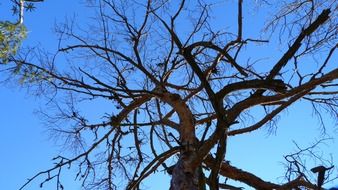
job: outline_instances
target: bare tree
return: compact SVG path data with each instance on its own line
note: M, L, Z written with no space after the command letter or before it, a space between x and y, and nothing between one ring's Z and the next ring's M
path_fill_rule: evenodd
M276 117L294 103L301 100L310 103L318 114L322 114L319 107L325 108L337 119L337 86L338 70L334 58L337 45L337 0L302 0L276 1L277 7L267 1L227 2L232 8L227 8L224 2L196 1L182 0L178 1L156 0L150 1L99 0L87 2L97 10L96 20L85 30L72 21L56 27L60 38L59 51L54 56L40 51L34 54L31 50L10 57L11 64L6 65L22 83L27 85L37 92L48 97L51 113L42 113L55 136L66 138L65 144L73 149L74 157L59 155L54 158L54 166L33 176L21 189L37 177L44 176L41 186L47 181L56 180L57 189L63 189L61 174L68 167L77 167L76 179L83 181L83 187L90 189L141 189L141 182L157 170L166 171L171 177L170 190L225 189L241 189L219 181L220 177L241 182L253 188L262 190L316 188L317 182L308 177L309 169L301 161L304 152L312 152L310 147L285 157L288 164L284 183L268 182L256 175L231 164L227 158L227 148L228 137L251 133L275 122ZM257 19L254 24L248 23L243 16L255 6L260 10L269 9L274 14L265 25L262 19ZM267 57L274 55L279 57L262 63L251 49ZM260 48L280 46L283 52L262 52ZM248 111L260 108L266 113L261 119ZM232 13L231 17L225 19L217 9ZM81 110L81 103L91 104L90 110ZM228 29L219 18L228 20L230 24ZM96 118L88 118L87 112L95 112ZM252 30L259 26L263 28L255 34ZM253 117L254 123L244 122ZM320 157L309 154L321 161ZM263 30L267 35L260 35Z

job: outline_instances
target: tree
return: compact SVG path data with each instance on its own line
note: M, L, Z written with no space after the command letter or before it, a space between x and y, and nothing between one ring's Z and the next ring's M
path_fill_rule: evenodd
M11 56L15 55L22 42L26 37L26 32L27 34L26 28L24 25L24 14L25 8L27 11L31 11L35 9L33 2L40 2L44 0L30 0L32 1L26 0L11 0L13 3L12 11L13 15L17 15L17 18L15 22L7 21L0 21L0 64L3 63L7 63L10 56Z
M305 188L316 189L316 181L310 180L307 167L301 157L304 152L309 152L329 169L328 163L314 155L313 148L322 141L285 157L288 164L285 181L281 183L268 182L256 175L232 165L226 156L227 148L228 137L250 133L269 125L273 129L278 115L300 99L311 104L316 113L323 114L318 107L324 107L337 119L337 85L338 71L333 60L337 44L337 4L336 0L320 1L297 0L280 2L277 8L265 1L257 2L256 6L273 10L275 14L265 26L266 38L253 30L243 17L254 3L237 0L230 12L229 23L234 19L236 24L226 29L219 21L221 12L216 11L218 5L201 1L117 1L101 0L87 2L98 9L95 26L91 25L87 31L77 28L74 21L57 27L61 45L57 53L51 57L40 52L30 59L24 51L9 58L18 80L50 98L49 105L53 104L54 112L43 114L54 135L65 137L67 146L74 148L74 157L59 155L54 158L54 166L33 176L22 188L40 176L44 176L41 187L48 181L56 179L57 189L63 189L61 174L64 168L77 167L76 179L83 180L83 186L92 189L140 189L142 181L158 170L165 170L171 177L170 189L241 189L219 181L221 177L241 182L256 189L298 189ZM275 61L268 61L263 67L256 56L273 56L272 52L259 52L262 46L270 48L279 45L283 52ZM99 117L91 119L80 109L82 103L89 103ZM265 112L261 117L249 111L255 109ZM103 101L111 110L98 110ZM255 26L263 26L259 18Z

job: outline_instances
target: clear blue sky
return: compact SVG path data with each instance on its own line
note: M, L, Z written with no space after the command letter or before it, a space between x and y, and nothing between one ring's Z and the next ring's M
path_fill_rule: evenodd
M50 167L52 163L51 159L61 151L61 147L56 146L54 142L50 140L45 128L38 115L34 114L35 111L45 106L45 101L35 97L24 89L20 88L18 84L0 85L0 125L2 130L0 134L0 148L1 152L0 163L0 185L1 189L14 190L24 183L26 179L32 176L37 172ZM275 134L268 134L267 130L261 130L239 137L234 137L230 138L228 151L228 158L234 165L246 170L254 173L266 180L277 182L279 177L283 175L283 167L281 164L284 154L291 153L295 148L292 140L297 141L301 147L305 147L309 145L317 139L323 138L320 133L319 123L314 116L309 105L300 102L292 106L288 111L283 113L278 125L280 126ZM52 30L54 22L60 22L67 16L71 16L86 17L88 11L80 1L69 1L64 0L52 1L51 0L37 5L37 9L35 12L26 14L25 23L29 31L28 38L24 43L33 46L38 45L53 51L56 47L56 38ZM158 189L161 187L168 187L169 183L169 179L159 174L145 183L151 189ZM324 153L328 155L332 154L334 156L334 163L338 163L338 139L327 141L327 146L322 146ZM2 1L0 5L0 20L11 19L10 5L9 1ZM78 184L72 181L74 176L70 175L65 175L65 184L66 190L71 189L79 189ZM337 138L338 131L331 128L335 124L327 117L323 118L327 121L328 129L328 133ZM38 189L38 181L27 188L29 190ZM50 183L45 189L53 189L54 183Z

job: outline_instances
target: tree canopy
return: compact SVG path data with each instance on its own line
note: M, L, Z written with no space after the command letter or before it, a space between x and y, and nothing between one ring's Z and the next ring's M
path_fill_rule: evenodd
M16 16L16 20L14 21L10 21L6 20L0 21L0 64L3 63L7 63L9 58L10 57L15 55L22 42L26 37L26 33L27 33L26 29L24 25L24 11L32 11L35 9L34 2L41 2L44 0L11 0L12 4L13 3L11 11L12 11L12 14Z
M56 26L56 32L59 37L58 51L53 54L40 50L16 51L18 42L23 38L14 25L1 24L9 33L1 33L1 59L9 69L4 71L11 77L10 81L19 81L39 95L47 97L49 111L42 111L41 116L48 125L52 135L65 140L64 144L71 149L74 156L58 155L53 159L54 165L30 178L21 188L42 176L41 187L52 180L56 180L56 189L64 189L61 176L67 167L76 168L75 179L82 181L84 189L143 189L142 182L157 172L164 172L171 181L170 190L237 189L231 182L236 181L259 190L284 189L318 189L327 181L335 179L331 163L313 151L324 140L285 156L285 170L282 182L268 181L238 165L233 165L226 155L234 150L227 147L233 136L248 135L253 137L258 130L275 131L279 126L277 121L284 111L297 102L311 105L319 120L325 115L331 115L333 120L337 122L337 85L338 71L336 61L338 14L336 0L325 0L246 1L240 0L225 2L218 1L160 0L137 1L115 0L86 1L96 12L95 21L89 20L85 26L78 24L75 19ZM309 166L306 162L306 156L322 167ZM242 147L250 150L255 147Z

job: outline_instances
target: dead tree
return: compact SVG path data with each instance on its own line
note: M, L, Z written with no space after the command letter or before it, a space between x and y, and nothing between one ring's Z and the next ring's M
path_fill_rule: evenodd
M272 35L259 38L261 30L256 33L251 30L264 24L262 19L257 19L253 25L246 20L247 14L254 2L238 0L235 4L205 1L130 1L102 0L93 2L92 7L97 9L97 18L87 31L76 28L75 21L58 26L57 32L60 36L59 51L52 58L44 53L35 54L32 59L23 52L11 58L9 66L20 81L40 94L50 97L48 105L54 105L50 113L43 114L54 135L65 137L67 145L76 149L74 157L56 156L54 166L30 178L24 186L39 176L46 176L41 186L47 181L56 180L58 189L63 189L61 174L66 167L78 167L76 178L82 180L85 187L107 189L140 189L143 180L157 171L168 171L171 178L170 190L201 190L207 187L212 190L231 187L231 185L218 182L220 177L241 182L256 189L264 190L279 189L316 188L315 181L308 180L305 173L281 183L268 182L256 175L231 164L227 159L227 148L228 137L251 133L268 125L282 112L296 102L302 100L312 104L317 111L317 106L323 106L337 117L337 86L338 70L333 59L337 45L337 0L318 1L298 0L281 2L277 8L265 1L257 1L255 6L271 10L275 15L267 15L270 20L264 30ZM245 121L249 116L248 111L254 108L266 111L262 119L255 116L255 123L248 125ZM277 44L282 49L282 53L272 51ZM226 19L222 14L227 11L234 14ZM261 57L277 57L267 61L259 61ZM271 48L271 52L262 52L262 47ZM90 110L83 109L83 103L90 105Z

